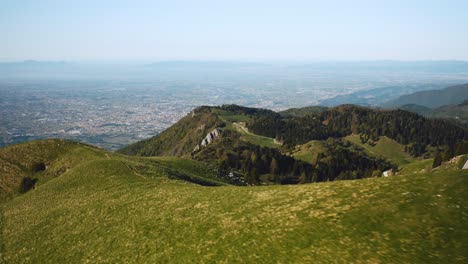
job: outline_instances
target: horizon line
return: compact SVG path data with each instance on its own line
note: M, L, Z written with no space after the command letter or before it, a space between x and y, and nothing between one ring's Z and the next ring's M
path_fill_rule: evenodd
M219 62L230 63L242 62L257 63L291 63L295 64L312 63L358 63L381 62L413 63L416 62L468 62L468 59L420 59L416 60L396 59L351 60L346 59L342 60L337 60L333 59L327 60L302 60L270 59L260 59L256 60L242 59L165 59L145 60L141 59L131 60L114 60L110 59L100 60L47 60L25 59L20 60L0 60L0 63L4 64L23 63L121 63L152 64L169 62L190 63L196 62L203 63Z

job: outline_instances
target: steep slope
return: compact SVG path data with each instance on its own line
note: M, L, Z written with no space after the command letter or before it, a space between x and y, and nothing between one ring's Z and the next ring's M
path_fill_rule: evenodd
M154 156L159 155L180 156L205 162L217 169L220 175L232 184L250 184L257 185L277 183L288 184L364 178L376 176L389 169L397 170L397 166L409 162L412 158L424 155L429 157L439 151L449 150L445 156L453 156L456 145L467 138L466 129L443 120L428 119L416 114L400 110L382 110L350 105L344 105L332 108L311 108L297 109L284 113L278 113L268 110L244 107L235 105L225 105L218 107L200 107L166 131L150 139L133 144L121 150L120 153L143 156ZM302 145L314 140L321 141L322 153ZM352 146L341 139L349 137L354 140Z
M420 115L426 116L430 116L432 114L433 110L432 108L427 107L415 104L408 104L400 106L397 108L403 110L410 112L416 113Z
M431 114L431 117L442 118L448 118L453 119L463 124L468 125L468 100L465 100L465 101L459 104L455 105L450 105L442 106L433 110Z
M384 104L383 107L391 108L409 104L414 104L424 106L430 108L435 108L440 107L445 105L456 104L462 103L463 101L468 99L468 83L466 84L458 85L445 88L446 89L438 90L423 91L401 96Z
M233 125L233 122L250 119L251 117L273 112L269 110L245 107L234 105L225 105L217 107L202 106L195 109L189 114L161 133L151 138L140 141L118 150L118 153L129 155L144 156L167 156L190 157L197 145L201 145L203 139L216 129L226 127L227 129L236 130Z
M379 157L388 161L395 165L400 166L407 164L416 160L407 152L405 152L405 147L395 141L384 136L379 139L378 141L371 144L367 143L363 143L358 135L354 134L343 138L346 141L351 143L363 152L370 158L372 157L377 158ZM295 158L312 164L316 164L320 154L324 154L327 150L325 145L326 141L318 140L313 140L304 144L295 146L292 150L291 153Z
M438 118L442 118L452 120L460 124L464 125L468 125L468 99L459 104L441 106L433 109L418 105L413 104L401 106L397 108L422 115L427 117Z
M158 135L153 137L130 145L119 150L118 152L126 155L149 156L189 156L196 145L210 132L215 128L223 125L223 122L219 119L217 115L213 114L210 107L199 107L172 126Z
M443 120L425 118L417 114L401 110L381 110L350 105L342 105L322 112L318 114L312 114L301 117L285 117L275 113L254 118L247 122L247 126L253 133L278 139L288 146L300 145L312 140L324 140L330 137L339 138L354 134L359 134L363 142L376 141L382 136L386 136L404 145L414 144L422 148L414 151L414 155L422 154L426 145L438 146L443 145L453 145L457 142L462 141L468 137L465 129Z
M0 149L0 200L17 195L19 190L20 183L25 176L39 179L38 185L59 175L72 168L84 160L100 157L104 157L104 152L97 148L91 146L64 140L52 139L23 143L14 145Z
M156 173L151 177L133 171L126 161L127 157L117 155L109 157L92 159L79 164L61 175L10 201L0 204L0 263L34 262L112 262L136 263L147 262L302 262L329 263L338 262L378 263L383 262L426 263L466 263L468 256L466 251L468 223L467 201L468 171L460 171L449 165L433 172L420 173L412 171L397 177L288 186L248 187L203 187L169 179L162 173ZM140 163L150 159L134 158Z
M170 179L175 179L202 185L214 186L230 184L231 179L219 175L216 168L197 161L174 157L141 158L137 157L129 157L107 151L91 146L69 141L56 139L42 140L13 145L0 149L0 201L10 199L21 194L20 189L22 180L26 177L37 179L35 187L39 187L51 180L71 171L76 167L95 160L117 160L126 166L131 172L144 177L163 176Z
M279 112L279 114L286 116L302 117L308 115L313 114L317 114L322 112L328 109L327 107L321 106L306 106L308 107L296 108L292 108Z
M344 138L352 143L361 147L367 151L370 155L383 157L384 158L399 166L412 162L414 159L410 154L404 151L404 146L389 138L384 136L379 139L378 141L373 143L372 145L368 143L363 143L358 135L351 135Z

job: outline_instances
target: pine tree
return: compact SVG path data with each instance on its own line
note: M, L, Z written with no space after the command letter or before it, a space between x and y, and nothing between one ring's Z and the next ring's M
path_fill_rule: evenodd
M441 158L442 161L446 161L450 160L452 156L450 152L450 149L447 149L442 153Z
M275 175L278 174L279 168L279 166L277 161L274 157L271 162L270 168L270 172Z
M432 167L435 168L441 165L442 163L442 156L440 152L437 152L434 158L433 164Z

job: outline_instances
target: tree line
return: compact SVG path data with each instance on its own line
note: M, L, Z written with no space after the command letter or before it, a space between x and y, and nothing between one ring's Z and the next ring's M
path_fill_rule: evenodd
M202 160L217 160L219 163L219 170L225 174L231 171L241 171L244 175L244 182L255 185L264 182L283 184L290 184L316 182L340 180L356 179L376 176L380 176L383 171L397 167L383 159L371 157L367 156L362 149L359 148L339 139L329 139L324 143L325 151L319 154L316 166L288 155L282 154L279 150L255 145L239 140L239 134L232 131L226 130L218 141L205 148L194 156L195 159Z
M378 140L380 136L386 136L393 139L399 143L407 146L407 151L414 156L418 156L425 152L427 145L436 146L447 146L454 149L456 143L468 139L468 132L463 128L443 119L428 119L417 114L401 110L378 110L355 106L345 105L321 112L299 117L285 117L273 112L259 116L255 116L246 124L250 131L257 134L275 138L283 142L287 146L303 144L311 140L324 140L330 137L336 138L359 133L362 142L372 144Z

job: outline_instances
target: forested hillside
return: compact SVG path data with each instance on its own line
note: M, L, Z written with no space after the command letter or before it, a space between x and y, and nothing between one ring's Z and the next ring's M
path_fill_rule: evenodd
M436 146L446 145L452 147L458 142L465 140L468 136L465 129L446 121L438 119L429 119L414 113L401 110L378 110L350 105L344 105L316 114L312 114L300 117L284 117L276 113L253 118L246 124L253 133L276 138L290 146L303 144L311 140L324 140L330 137L344 137L353 134L360 134L362 142L377 141L380 136L387 136L408 147L414 156L423 154L427 145Z
M207 133L217 127L223 126L223 122L219 119L217 115L213 114L210 107L199 107L183 118L166 130L156 136L135 143L121 149L117 152L124 154L142 156L189 156L194 147L198 144Z
M457 85L445 88L446 89L436 90L422 91L406 95L401 96L384 104L383 107L396 107L408 104L414 104L424 106L430 108L435 108L440 107L445 105L458 104L468 99L468 82L467 84Z
M249 187L229 186L209 187L193 184L195 178L206 183L223 185L210 168L198 161L172 157L131 157L76 143L58 140L47 140L27 143L0 149L3 164L20 165L25 170L11 171L11 178L20 179L27 175L39 178L35 188L12 199L0 200L0 263L92 263L173 262L177 263L204 262L208 263L255 262L334 263L385 263L391 260L406 263L466 263L467 225L467 198L468 170L460 170L456 164L444 164L436 169L426 169L433 159L416 161L403 167L400 176L349 181L339 181L289 186L271 186ZM46 163L46 169L29 175L27 167L37 162ZM267 149L259 149L264 156L281 159L277 154L269 154ZM340 155L331 163L344 165L347 161ZM346 145L339 144L335 147L348 151ZM248 150L251 158L256 151ZM5 179L2 174L0 187Z
M151 138L131 145L118 152L125 154L143 156L176 156L194 159L214 167L218 176L234 184L290 184L366 178L380 176L387 170L398 171L398 166L406 163L412 157L431 157L439 154L444 162L455 155L464 154L459 145L467 139L468 134L465 128L443 119L433 119L403 110L382 110L349 105L344 105L332 108L312 107L292 109L278 113L270 110L245 107L234 105L224 105L217 107L199 107L164 132ZM308 158L307 149L300 146L312 141L320 141L320 148L314 151L314 159ZM208 133L216 128L220 136L215 138ZM200 145L201 140L208 136L210 137L204 146ZM375 152L369 150L378 144L381 148ZM304 149L300 155L296 157L295 149ZM385 143L379 144L381 138L385 138ZM382 149L383 145L391 149Z
M439 118L443 118L468 127L468 99L459 104L446 105L433 109L418 105L413 104L400 106L400 109L412 112L417 113L426 117Z

